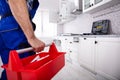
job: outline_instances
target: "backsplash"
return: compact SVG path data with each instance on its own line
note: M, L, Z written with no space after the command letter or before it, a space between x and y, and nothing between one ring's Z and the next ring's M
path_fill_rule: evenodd
M70 22L65 24L63 27L63 33L90 33L92 28L92 24L93 22L98 20L109 19L111 21L110 24L109 33L112 34L120 34L120 4L116 5L112 7L106 9L95 13L93 14L82 14L77 17L78 18Z
M105 19L109 19L111 21L110 26L109 33L112 34L120 34L120 4L119 4L117 5L116 5L107 9L100 11L96 13L92 14L93 18L93 22L94 21Z
M64 33L73 33L78 34L87 33L91 33L92 25L93 19L91 15L89 14L82 14L80 15L74 20L68 23L64 24L64 25L63 29Z

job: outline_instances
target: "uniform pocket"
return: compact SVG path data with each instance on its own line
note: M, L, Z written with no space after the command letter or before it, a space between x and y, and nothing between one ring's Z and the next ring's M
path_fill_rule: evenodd
M15 30L11 30L3 32L0 33L1 37L2 38L4 43L7 48L12 49L16 49L21 42L25 39L25 37L23 33L20 29L13 29Z

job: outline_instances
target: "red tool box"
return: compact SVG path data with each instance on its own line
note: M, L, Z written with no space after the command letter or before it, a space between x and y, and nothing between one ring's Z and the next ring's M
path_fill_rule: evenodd
M49 52L41 52L38 54L34 54L36 55L31 56L21 59L20 59L16 50L10 51L9 57L9 61L8 64L1 66L4 68L5 68L7 75L8 80L51 80L54 75L65 65L65 52L58 52L56 48L54 42L50 47ZM35 57L39 56L40 58L39 60L32 62L31 62Z

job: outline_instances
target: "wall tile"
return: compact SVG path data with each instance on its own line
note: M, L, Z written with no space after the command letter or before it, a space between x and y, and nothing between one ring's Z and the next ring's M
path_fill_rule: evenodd
M105 19L109 19L111 21L110 26L110 34L120 34L120 4L119 4L117 5L116 5L107 9L100 11L96 13L92 14L94 22L95 21Z

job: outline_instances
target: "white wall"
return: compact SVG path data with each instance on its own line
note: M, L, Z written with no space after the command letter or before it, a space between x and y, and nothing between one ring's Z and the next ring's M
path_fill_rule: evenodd
M89 14L82 14L78 16L75 20L65 24L63 28L64 29L64 33L74 33L78 34L85 33L90 33L91 32L91 28L93 20L92 16Z

